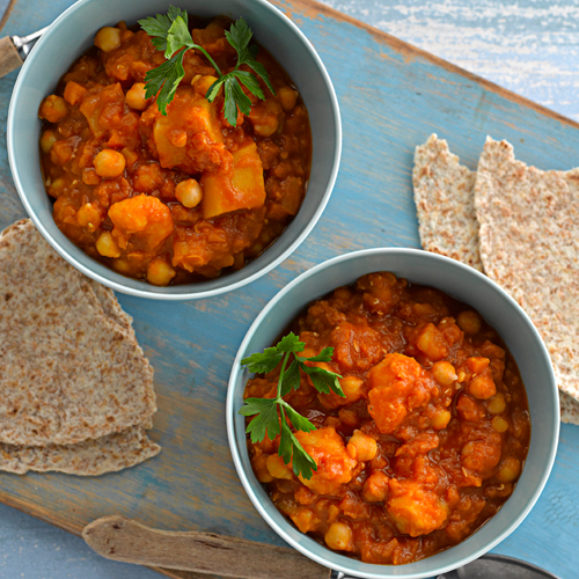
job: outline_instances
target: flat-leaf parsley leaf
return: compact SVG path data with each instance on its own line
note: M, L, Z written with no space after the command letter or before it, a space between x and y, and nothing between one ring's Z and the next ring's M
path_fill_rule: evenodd
M340 385L340 375L320 367L306 364L306 362L329 362L333 355L333 348L329 347L323 349L317 356L304 357L297 355L306 347L293 332L280 339L276 346L266 348L262 353L255 353L245 358L241 362L251 373L264 374L272 371L281 363L275 398L247 398L239 412L244 416L253 417L246 429L253 443L261 442L267 436L271 441L280 436L278 453L287 465L292 462L293 473L308 480L317 468L315 461L304 449L290 427L290 423L296 431L312 432L316 428L308 419L297 412L283 397L300 387L301 372L307 374L318 391L324 393L333 392L343 397L345 396Z
M213 102L223 87L224 103L224 116L233 127L237 125L238 110L247 116L251 110L251 101L242 87L261 100L265 100L265 95L258 79L261 79L273 95L274 90L264 66L255 59L257 46L251 43L253 33L245 21L241 18L235 21L225 33L228 42L237 52L237 62L235 68L224 75L216 62L204 48L194 42L189 29L187 12L171 5L166 15L159 14L137 21L142 29L149 35L154 46L159 50L163 51L166 61L158 67L147 72L145 78L146 99L156 95L157 104L162 114L166 115L167 106L173 99L180 83L184 76L183 57L188 50L197 50L202 53L216 71L218 79L209 87L205 96L209 102ZM244 65L254 72L240 69Z

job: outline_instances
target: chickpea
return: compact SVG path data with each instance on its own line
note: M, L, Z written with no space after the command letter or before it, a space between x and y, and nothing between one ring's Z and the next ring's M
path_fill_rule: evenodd
M113 263L113 268L118 272L125 275L129 275L131 271L130 263L125 259L121 258L119 259L115 259Z
M139 82L133 84L131 88L127 92L125 96L126 105L135 110L141 111L145 109L147 105L147 101L145 87L145 83Z
M58 198L60 194L64 191L66 184L65 178L60 177L56 179L49 185L48 190L49 194L54 198Z
M99 237L96 242L96 248L99 254L105 257L116 258L120 257L121 252L116 242L109 231L104 231Z
M439 360L448 355L448 348L443 335L437 327L431 323L427 323L421 330L418 336L416 343L417 348L432 360Z
M500 416L494 416L491 422L492 427L496 432L500 433L504 433L509 429L509 425L508 421L504 418Z
M274 99L270 99L256 104L252 109L249 117L254 129L255 134L264 137L271 137L280 127L280 116L283 112L281 105ZM278 170L281 168L278 165Z
M95 156L93 161L96 172L99 176L107 178L114 178L120 176L124 171L126 163L125 157L120 152L110 149L103 149Z
M470 394L479 399L484 400L490 398L496 394L496 386L490 374L484 373L485 374L476 375L470 382L468 388Z
M458 378L455 368L450 362L446 361L438 361L433 365L432 370L434 378L438 384L444 386L448 386L455 382Z
M41 150L45 153L49 153L52 148L54 144L58 139L58 138L54 131L48 129L43 132L40 140L40 144Z
M118 48L121 46L121 32L118 28L112 27L103 27L96 33L94 41L95 46L104 52L109 52Z
M378 448L376 440L359 430L355 430L347 445L347 451L350 456L360 461L368 461L373 459L377 454Z
M42 102L39 111L39 115L41 119L44 119L51 123L57 123L65 118L68 113L68 107L65 101L62 97L55 95L48 95Z
M443 409L438 409L431 418L431 423L432 427L436 430L442 430L447 426L451 419L451 414L449 410Z
M521 469L521 464L520 460L514 457L506 457L502 462L499 468L497 475L498 481L505 483L513 482L519 476Z
M364 500L372 503L385 501L388 495L389 483L389 478L383 471L375 471L365 480L362 492Z
M289 87L283 87L278 90L278 97L281 105L284 110L288 112L292 110L295 106L297 102L298 95L297 91Z
M277 117L272 115L264 116L259 123L254 123L254 130L256 134L262 137L270 137L278 130L279 126L279 121Z
M469 310L465 310L467 311L460 312L457 318L457 322L459 326L465 333L473 335L478 333L481 329L482 325L482 321L479 315L475 311Z
M101 214L99 208L95 205L91 203L86 203L79 208L76 216L76 220L81 227L85 227L88 231L93 232L100 224L102 220Z
M182 205L188 208L192 208L198 205L202 199L202 190L200 185L197 180L191 178L177 184L175 188L175 196Z
M506 403L504 395L502 393L498 393L489 400L487 407L488 411L492 414L500 414L505 411L506 407Z
M354 401L359 399L362 395L362 387L365 381L357 376L347 375L340 380L340 384L346 397L350 401Z
M318 527L320 520L314 512L310 509L306 507L299 507L295 513L291 515L291 519L299 530L303 533L307 533L314 530Z
M147 279L151 284L159 286L167 286L175 276L176 272L172 266L164 259L156 256L150 263L147 270Z
M194 88L199 95L204 97L211 86L218 80L215 76L209 75L195 75L191 83Z
M288 465L285 464L282 457L276 454L273 454L267 457L266 466L268 471L273 478L291 480L293 475Z
M353 551L353 532L349 525L343 522L336 521L329 526L324 538L327 545L330 549L342 551Z
M273 477L269 473L266 466L267 456L269 456L264 454L260 454L252 459L252 464L255 473L259 481L263 483L268 483L273 481Z

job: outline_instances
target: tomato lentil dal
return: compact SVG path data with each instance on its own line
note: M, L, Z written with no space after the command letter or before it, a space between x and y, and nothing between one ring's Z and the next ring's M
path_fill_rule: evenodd
M342 375L341 384L346 397L318 393L303 375L300 388L284 399L316 425L316 431L295 433L297 438L318 465L311 479L297 478L278 453L279 438L248 444L252 466L258 479L265 485L276 507L303 532L310 534L329 548L374 564L405 564L432 555L464 540L493 515L510 496L523 467L530 440L530 423L526 395L516 364L496 333L476 312L435 289L414 285L385 272L366 275L351 286L338 288L331 295L313 302L290 327L306 345L302 356L314 356L327 346L335 348L331 363L316 363ZM245 397L269 397L275 394L279 370L248 380Z
M185 76L164 117L153 99L145 99L145 74L165 61L162 53L154 48L147 33L120 24L97 31L93 47L76 61L61 80L54 94L45 97L38 112L44 123L40 139L41 157L47 193L54 199L53 216L60 230L85 252L123 274L159 285L186 283L216 277L229 270L238 269L257 256L278 237L298 211L304 197L310 170L312 144L308 115L302 99L283 68L262 48L256 57L266 67L276 95L264 88L265 102L248 93L253 105L249 117L239 113L236 129L223 118L223 95L210 104L204 96L215 79L215 71L200 54L190 51L184 57ZM210 53L224 73L235 68L236 54L223 34L230 21L219 17L204 27L193 27L193 39Z

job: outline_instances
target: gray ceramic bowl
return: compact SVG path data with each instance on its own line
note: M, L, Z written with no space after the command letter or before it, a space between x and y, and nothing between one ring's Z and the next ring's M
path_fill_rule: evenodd
M236 18L242 16L254 31L256 39L271 52L284 67L299 89L309 112L313 141L312 169L306 196L298 214L285 231L262 255L240 270L210 281L171 287L161 288L120 275L89 257L62 234L52 219L51 203L45 191L41 174L38 142L41 125L37 113L41 100L53 90L59 79L82 52L92 45L94 35L99 28L123 20L132 23L145 16L167 12L168 0L80 0L62 14L36 44L18 76L9 108L7 136L10 166L18 192L29 215L48 242L68 261L86 275L118 291L144 297L171 300L205 298L238 288L254 280L273 268L290 255L312 230L327 203L337 175L341 151L341 124L337 99L329 77L319 57L310 43L295 25L277 9L264 0L181 0L174 2L194 16L207 17L223 14Z
M349 575L371 579L403 579L433 577L461 566L479 557L499 543L521 523L539 497L550 473L556 452L559 428L559 409L557 388L547 351L532 323L517 303L492 281L476 271L453 260L419 250L407 249L370 249L347 254L325 262L302 274L277 294L262 311L250 328L239 349L230 377L226 411L229 442L234 462L241 481L256 509L275 531L292 546L321 564ZM278 511L253 473L247 452L244 417L238 415L248 372L239 365L242 358L273 344L287 325L308 303L342 285L351 283L361 276L374 271L389 271L416 283L437 288L476 309L500 334L517 362L527 391L532 423L531 443L524 469L513 494L496 515L465 541L445 551L417 562L400 566L389 566L363 563L331 551L300 532Z

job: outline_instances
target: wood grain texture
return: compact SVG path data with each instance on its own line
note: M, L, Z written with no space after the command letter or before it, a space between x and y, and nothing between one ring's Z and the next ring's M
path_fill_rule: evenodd
M0 38L0 77L1 77L17 69L22 65L23 61L12 41L9 37Z
M231 294L193 303L162 303L119 295L123 307L134 317L137 336L154 366L160 407L152 437L165 448L160 456L136 468L96 479L82 479L54 474L19 476L0 474L0 500L78 534L88 521L115 512L157 528L215 532L279 545L283 542L268 528L248 501L231 464L225 433L224 401L229 370L239 343L253 318L280 287L313 264L349 250L377 246L419 246L410 179L413 149L433 131L449 141L450 146L470 167L474 167L487 134L514 143L518 158L542 168L566 169L578 164L579 132L575 121L560 116L380 32L305 0L275 2L296 22L318 50L334 82L342 110L344 146L341 170L332 198L320 222L296 253L263 279ZM497 551L531 561L563 577L572 577L576 570L576 541L579 429L565 426L555 470L542 498L527 520ZM22 34L46 24L62 10L71 0L35 0L38 9L32 12L17 4L4 32ZM9 174L5 148L0 149L0 227L24 215ZM0 139L5 142L6 113L15 75L0 80ZM47 576L58 576L58 564ZM194 574L178 574L191 579Z
M499 85L530 98L575 120L579 121L579 100L573 97L579 88L579 78L576 73L579 66L579 3L575 0L529 0L507 3L494 0L480 0L473 2L454 0L426 3L422 0L389 1L379 0L320 0L325 4L376 27L468 70L474 71Z
M294 579L301 576L310 579L330 579L330 570L310 560L291 548L274 546L238 538L201 532L173 532L151 528L117 515L111 515L93 521L83 529L82 536L91 548L106 558L144 565L164 567L171 569L210 573L242 579Z
M17 0L0 0L0 31L1 31L9 17L11 12L11 10Z

